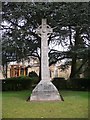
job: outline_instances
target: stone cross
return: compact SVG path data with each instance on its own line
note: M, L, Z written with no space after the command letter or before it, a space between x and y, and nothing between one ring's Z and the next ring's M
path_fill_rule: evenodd
M52 28L48 25L47 26L46 19L42 19L42 25L40 25L36 31L36 32L41 38L41 76L42 80L50 80L49 64L48 61L48 38L51 34L53 32Z
M52 28L48 25L47 26L46 19L42 19L42 23L38 28L36 31L36 32L41 38L41 80L37 85L32 92L30 99L30 101L55 101L57 100L62 101L62 100L57 89L50 80L49 64L48 61L48 39L52 32L53 32Z

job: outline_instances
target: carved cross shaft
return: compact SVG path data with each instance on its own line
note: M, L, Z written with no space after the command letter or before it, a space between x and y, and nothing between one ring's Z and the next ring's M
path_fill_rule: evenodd
M36 31L36 32L41 38L41 76L42 80L50 80L49 64L48 59L48 38L51 34L53 32L52 28L48 25L46 23L46 19L42 19L42 25L40 25Z

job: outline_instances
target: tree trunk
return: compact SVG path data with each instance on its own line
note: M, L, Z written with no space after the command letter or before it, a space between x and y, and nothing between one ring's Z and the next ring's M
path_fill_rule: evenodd
M7 77L7 68L8 70L7 61L6 63L6 79Z
M39 69L39 82L41 79L41 56L39 59L40 64Z
M88 61L87 72L87 77L90 78L90 55L88 53Z
M74 74L75 76L76 68L76 59L77 55L75 55L72 57L71 70L70 79L72 79L74 77L75 78Z
M77 76L77 74L75 74L77 70L76 69L77 65L76 60L77 62L77 52L76 54L78 43L79 45L79 34L80 28L78 26L76 29L75 40L74 49L74 53L72 53L72 57L71 70L70 79L78 77Z

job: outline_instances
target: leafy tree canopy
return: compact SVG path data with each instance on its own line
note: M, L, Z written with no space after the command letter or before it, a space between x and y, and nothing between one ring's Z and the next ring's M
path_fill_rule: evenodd
M39 58L40 60L40 54L39 56L38 50L40 50L40 38L35 32L36 28L41 24L41 20L42 18L46 18L48 23L54 30L53 34L49 37L48 44L60 45L66 50L62 51L53 49L55 48L50 48L49 54L50 60L50 65L56 62L65 58L72 58L72 62L74 58L79 59L88 59L88 56L87 51L90 51L90 15L89 13L90 9L90 5L89 3L79 2L75 3L55 2L56 3L50 2L39 2L35 3L31 2L19 3L20 2L15 3L11 2L3 2L2 7L2 28L3 32L2 41L2 51L3 61L7 60L6 56L9 56L8 61L12 60L15 57L16 60L21 60L22 58L26 58L26 60L28 56L35 56Z

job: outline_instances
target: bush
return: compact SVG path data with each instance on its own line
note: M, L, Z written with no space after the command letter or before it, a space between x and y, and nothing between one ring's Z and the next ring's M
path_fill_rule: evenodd
M66 89L67 87L67 80L66 82L65 78L57 77L55 78L53 78L52 83L55 85L58 90L62 89Z
M2 90L4 91L8 90L6 91L11 90L16 90L14 91L19 90L32 89L35 87L38 82L39 78L37 74L35 72L31 72L30 71L29 76L25 76L15 77L9 78L2 80Z
M74 79L66 80L63 78L56 77L58 78L54 78L52 81L52 83L56 86L58 90L63 89L72 90L76 90L79 91L77 90L81 91L79 90L83 91L81 90L87 91L85 90L90 90L89 86L90 82L90 80L87 78L82 78Z
M8 78L3 80L2 81L2 90L5 91L13 90L17 91L18 90L24 90L28 89L32 90L36 85L38 83L39 77L34 77L36 76L31 77L27 76L21 76L19 77ZM75 79L65 80L64 78L58 77L56 79L55 77L52 81L52 83L56 86L58 90L64 89L71 90L90 90L89 88L90 80L86 78L81 78Z
M35 71L31 71L30 73L29 71L29 77L38 77L37 73Z
M2 80L2 89L3 91L14 90L16 91L19 90L32 89L32 87L33 79L27 76L20 76L22 77L17 77L9 78Z
M31 71L30 73L29 71L29 76L32 80L32 86L33 88L37 85L39 81L39 77L35 71Z
M89 90L89 86L90 82L89 83L90 80L87 78L79 78L75 79L71 79L70 82L70 83L72 86L72 90Z

